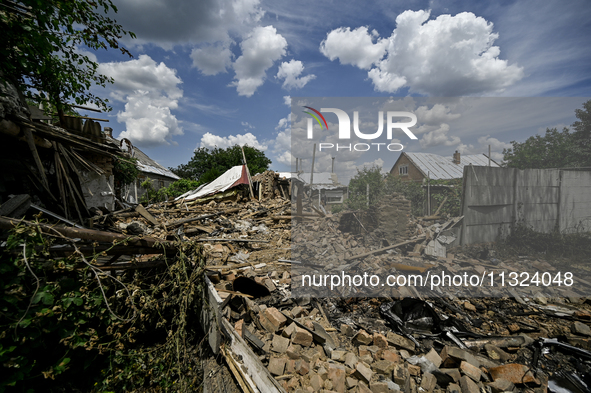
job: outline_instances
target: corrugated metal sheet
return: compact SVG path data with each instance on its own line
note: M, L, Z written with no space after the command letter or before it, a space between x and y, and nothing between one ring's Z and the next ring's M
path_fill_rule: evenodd
M488 166L488 158L483 154L460 156L460 164L454 164L451 157L445 157L429 153L404 153L409 159L425 176L429 175L429 178L435 180L463 178L463 167L467 165L480 166ZM491 160L491 167L500 167L495 162Z
M180 178L168 169L164 167L149 157L137 147L133 146L132 156L138 160L137 166L140 171L146 173L151 173L156 174L176 180L179 180ZM119 147L120 147L121 143L122 142L107 135L105 137L106 141Z
M193 191L191 191L180 196L175 199L176 200L183 198L188 201L225 191L240 184L249 184L249 183L245 165L238 165L231 168L219 177L210 183L204 186L202 186Z
M138 159L138 169L143 172L157 174L161 176L168 177L177 180L181 179L172 172L156 162L150 158L138 148L134 146L133 152L133 156Z

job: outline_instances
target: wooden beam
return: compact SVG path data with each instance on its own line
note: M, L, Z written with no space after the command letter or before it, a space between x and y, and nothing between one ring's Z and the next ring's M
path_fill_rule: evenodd
M345 258L346 261L364 258L368 256L373 255L379 253L408 244L412 244L425 239L426 237L422 235L418 237L419 238L409 240L386 247L375 250L361 254L356 255Z
M255 199L252 186L252 182L249 171L244 151L243 146L241 146L242 155L243 155L244 164L246 168L250 191L251 197L253 199Z
M199 216L185 219L183 219L169 223L166 224L167 227L171 228L187 223L195 221L213 217L220 215L227 214L235 213L239 211L241 209L237 208L234 208L236 209L231 209L224 211Z
M41 176L42 181L46 189L50 189L49 188L48 180L45 173L45 168L44 168L38 153L32 133L31 128L27 127L23 127L23 131L30 149L36 164L39 172Z
M83 119L91 120L96 121L109 122L109 120L108 119L90 118L92 117L82 116L68 115L64 114L64 117L76 118Z
M102 113L102 111L98 109L86 107L84 106L82 106L71 104L68 105L71 107L87 110L96 112L101 113Z
M87 229L63 227L54 226L46 224L32 222L25 220L19 220L7 217L0 216L0 229L12 229L20 225L36 226L44 233L48 235L55 236L58 234L72 239L77 238L88 240L93 240L99 242L124 242L128 245L134 246L155 247L160 247L168 249L176 249L179 247L172 242L152 237L146 236L141 237L137 236L132 236L109 232Z
M142 204L139 204L135 209L137 213L138 213L155 226L158 227L163 225L153 216L153 215L148 212Z

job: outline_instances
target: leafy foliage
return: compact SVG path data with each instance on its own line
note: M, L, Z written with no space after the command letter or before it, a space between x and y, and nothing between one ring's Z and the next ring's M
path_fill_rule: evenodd
M83 45L93 50L113 48L120 49L122 53L131 56L130 52L119 44L119 40L125 35L135 38L134 34L125 30L106 14L118 11L111 0L16 0L9 3L2 0L0 16L0 28L3 37L0 44L0 74L2 78L16 84L18 89L36 102L49 101L60 112L67 108L67 102L73 100L80 105L90 102L94 103L104 110L108 110L107 102L88 91L93 84L103 86L113 82L111 78L97 73L98 65L77 48Z
M431 213L434 214L439 205L445 201L441 208L439 215L445 217L445 216L456 217L460 216L460 212L462 195L463 179L452 179L448 180L431 180L431 185L435 186L440 185L446 186L442 192L431 193L432 199L437 205L431 207Z
M572 233L562 233L555 231L548 233L537 232L530 227L522 223L518 223L512 227L509 235L497 243L497 248L501 256L507 257L513 255L527 255L531 256L542 255L555 258L572 258L579 262L588 260L591 253L591 243L590 241L591 233L587 232L579 231Z
M346 202L347 207L352 210L363 210L368 208L368 201L370 207L377 203L380 198L384 193L385 189L384 176L381 172L381 167L373 166L370 168L365 167L361 170L357 169L357 174L350 181L349 185L348 198ZM368 200L367 187L369 184L369 202Z
M124 158L119 157L114 159L114 163L113 172L116 187L121 187L121 186L133 183L138 177L140 173L139 169L137 168L137 164L138 160L132 157Z
M214 180L226 171L234 166L243 164L242 151L240 146L236 145L225 149L218 148L210 149L201 147L195 150L194 155L188 163L175 168L170 168L176 175L184 179L195 180L203 184ZM248 146L244 146L244 151L250 173L254 175L268 170L271 160L267 158L263 152L253 147Z
M583 109L576 109L575 114L578 120L575 123L571 124L575 131L573 134L573 140L575 147L576 145L575 152L580 166L589 167L591 166L591 99L583 104Z
M583 109L576 109L575 114L578 120L572 124L573 132L565 127L561 133L555 128L547 129L544 136L536 135L529 138L523 143L512 141L512 148L503 150L504 158L508 167L523 169L528 168L557 168L591 166L591 99L583 104Z
M77 255L60 259L50 259L47 250L52 242L34 227L14 229L7 241L7 248L0 261L0 329L0 393L11 387L19 391L88 391L92 389L103 391L124 391L154 389L180 391L194 391L201 377L198 361L199 343L203 334L196 329L199 312L204 305L199 301L203 286L202 278L204 262L201 249L193 243L181 243L176 258L159 268L133 271L117 276L94 273Z
M511 141L512 148L504 149L503 154L508 167L521 169L530 168L559 168L576 166L577 162L577 158L574 154L575 146L572 135L566 127L561 133L555 128L547 129L544 136L538 135L532 136L522 143Z
M146 192L141 199L141 203L152 203L164 201L168 198L175 198L187 192L198 188L202 183L198 181L183 179L178 180L174 182L168 187L164 187L157 190L154 189L151 181L148 177L140 186L146 190Z
M362 210L367 209L367 184L370 184L369 203L370 207L376 204L383 195L390 195L397 193L402 195L411 202L411 211L413 215L419 217L425 214L424 208L426 201L426 191L421 183L414 182L402 181L400 177L389 174L383 175L380 167L375 166L368 169L359 170L356 176L350 181L349 188L349 197L345 203L345 207L352 210ZM431 185L443 185L447 186L444 192L431 194L438 207L447 195L447 199L440 211L439 215L449 215L453 217L458 216L460 212L462 189L462 179L455 179L451 180L431 180ZM344 207L337 206L332 209L333 214L341 211Z
M386 189L388 193L398 193L403 195L407 199L411 201L411 211L414 216L420 216L424 215L424 211L423 207L426 199L425 196L425 192L420 183L414 182L402 181L400 177L389 174L386 179Z

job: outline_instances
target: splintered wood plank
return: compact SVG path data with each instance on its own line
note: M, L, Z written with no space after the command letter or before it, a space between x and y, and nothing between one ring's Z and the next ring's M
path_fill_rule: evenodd
M155 226L157 227L162 225L154 216L147 211L144 206L140 204L135 208L136 212L140 214L143 217Z

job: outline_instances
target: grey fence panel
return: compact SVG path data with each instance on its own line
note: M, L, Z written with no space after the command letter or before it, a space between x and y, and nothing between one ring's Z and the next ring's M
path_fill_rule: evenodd
M462 203L462 212L464 216L460 238L462 245L485 242L493 242L509 234L513 223L521 223L541 232L549 232L557 228L562 232L591 231L591 171L548 169L532 169L520 170L512 168L478 167L464 167L464 185Z

